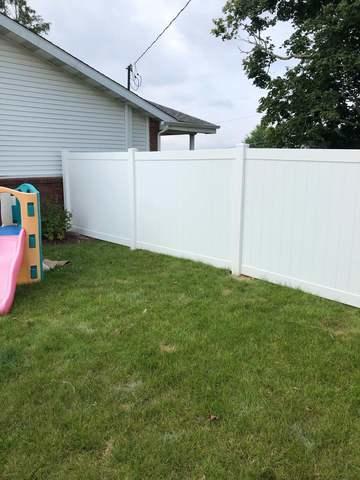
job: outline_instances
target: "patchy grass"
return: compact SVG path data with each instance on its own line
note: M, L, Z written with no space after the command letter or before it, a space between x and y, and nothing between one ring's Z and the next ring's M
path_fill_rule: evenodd
M36 479L138 479L345 480L360 479L360 314L358 310L285 288L254 280L236 281L229 273L199 264L97 242L46 248L48 257L72 260L72 265L48 275L43 284L19 289L12 314L0 320L0 479Z

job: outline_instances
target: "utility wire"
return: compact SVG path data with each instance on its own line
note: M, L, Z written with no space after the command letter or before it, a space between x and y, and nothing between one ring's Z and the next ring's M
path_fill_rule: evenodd
M157 42L170 27L177 19L183 12L188 6L191 2L193 0L188 0L184 6L177 14L168 24L162 31L149 46L138 58L133 64L135 66L145 55Z

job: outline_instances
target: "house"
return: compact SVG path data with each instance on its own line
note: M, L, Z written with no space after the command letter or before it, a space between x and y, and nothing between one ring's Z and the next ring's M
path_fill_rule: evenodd
M197 133L210 134L216 133L218 126L164 106L145 100L47 40L0 13L0 177L2 185L12 187L25 181L33 182L44 196L60 201L62 194L61 149L79 151L98 151L125 150L130 147L146 150L158 150L161 135L189 134L190 138L190 148L194 148L194 138Z

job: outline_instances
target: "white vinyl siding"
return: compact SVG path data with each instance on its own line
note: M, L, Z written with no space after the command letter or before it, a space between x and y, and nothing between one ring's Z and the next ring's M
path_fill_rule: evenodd
M143 115L139 112L133 109L132 118L132 129L133 147L141 151L145 151L149 150L149 137L144 133L148 132L149 126L148 122L148 118Z
M33 52L0 35L0 176L11 177L61 176L61 149L77 151L100 151L125 150L127 146L125 122L125 104L90 85L85 81L38 57ZM146 145L147 131L142 129L147 128L147 117L139 112L134 111L136 126L132 143L139 149Z

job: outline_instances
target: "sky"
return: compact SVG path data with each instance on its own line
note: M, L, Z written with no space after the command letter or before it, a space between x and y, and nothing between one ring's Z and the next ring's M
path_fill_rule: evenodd
M197 135L196 142L197 148L221 148L231 147L243 142L245 137L258 123L260 116L256 111L259 99L264 92L254 87L243 71L242 62L243 55L239 51L237 41L224 42L210 34L213 19L220 16L225 0L192 0L189 6L161 39L137 65L144 81L137 93L143 97L193 115L222 126L216 135ZM166 25L185 4L185 0L107 0L103 2L96 0L74 0L67 2L60 0L30 0L29 4L47 21L52 22L48 39L118 82L126 85L126 66L135 61ZM179 149L188 147L188 136L163 138L163 149Z

